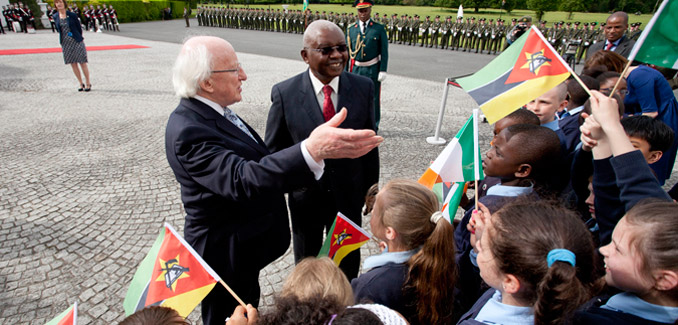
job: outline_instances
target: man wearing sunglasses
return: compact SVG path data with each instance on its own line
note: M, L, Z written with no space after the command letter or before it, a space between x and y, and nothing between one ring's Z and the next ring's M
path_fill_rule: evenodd
M368 78L349 73L344 69L349 56L344 35L339 27L327 20L318 20L310 24L304 34L301 56L310 69L273 86L271 94L272 103L266 126L265 142L270 152L277 152L294 145L307 138L312 130L329 119L342 108L346 108L349 114L340 127L350 129L375 129L373 102L374 86ZM288 199L292 225L295 262L299 262L304 257L317 255L323 243L323 230L329 230L339 211L357 224L361 225L361 211L368 188L378 182L379 172L378 152L376 148L369 153L357 159L339 159L325 160L325 173L317 182L289 193ZM360 260L359 250L356 250L343 259L340 266L349 279L357 276Z
M380 104L381 82L386 78L386 74L388 63L388 38L384 27L380 24L375 22L370 19L371 9L374 4L373 0L356 0L354 4L358 11L358 21L350 25L348 29L347 41L349 46L349 51L350 61L347 68L350 72L368 77L372 80L375 86L374 100L375 118L377 128L378 130L380 119Z
M314 185L324 173L325 160L343 158L357 158L369 152L383 140L372 130L349 130L337 127L346 117L346 110L338 112L333 119L312 129L305 140L271 155L255 130L228 107L241 100L241 85L248 77L240 65L235 51L229 43L217 37L199 36L186 41L174 65L172 78L176 94L183 98L169 119L166 130L166 152L168 161L181 187L181 194L186 214L184 230L184 238L244 301L256 306L260 296L258 279L260 270L285 253L290 241L290 233L284 193L300 187ZM215 286L202 302L203 324L222 324L238 304L222 286Z

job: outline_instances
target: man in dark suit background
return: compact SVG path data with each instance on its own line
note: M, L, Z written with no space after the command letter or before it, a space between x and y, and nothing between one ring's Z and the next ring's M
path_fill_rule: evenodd
M338 109L345 107L348 111L348 117L339 127L353 129L376 129L373 105L374 85L369 78L344 71L348 56L346 40L341 29L329 21L317 20L310 24L304 34L301 56L308 65L309 69L274 86L271 95L272 103L267 122L265 140L270 151L277 152L296 144L308 137L312 130L332 117ZM295 259L297 263L305 257L317 255L323 243L323 229L329 230L338 211L360 226L365 195L369 187L378 182L379 174L378 152L376 148L359 159L326 160L324 176L316 183L290 193L288 199L291 216ZM340 266L349 279L357 276L360 260L359 251L354 251L344 258Z
M590 58L592 54L600 50L604 50L613 51L627 58L632 50L635 41L624 35L628 27L628 16L625 12L619 11L610 15L607 20L604 28L604 32L606 40L603 42L597 42L589 47L586 54L586 61Z
M231 45L221 38L201 36L189 39L183 46L173 68L173 82L175 91L182 99L169 119L166 131L166 152L169 163L181 187L182 200L186 212L184 234L186 240L242 299L256 306L260 295L258 280L259 271L286 251L290 238L284 192L316 182L323 175L324 159L357 158L372 150L383 140L372 130L349 130L336 128L346 117L346 110L342 110L331 120L314 129L306 140L271 155L258 134L227 107L241 100L241 85L247 78ZM223 324L226 317L230 315L237 303L222 286L215 286L202 303L202 315L204 324Z

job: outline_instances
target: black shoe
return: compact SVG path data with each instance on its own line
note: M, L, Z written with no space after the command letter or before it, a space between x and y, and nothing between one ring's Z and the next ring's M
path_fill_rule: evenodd
M77 90L80 92L82 92L84 90L85 86L84 84L81 84L79 89Z
M86 92L92 91L91 90L91 86L92 88L91 84L89 84L86 86L88 87L83 90Z

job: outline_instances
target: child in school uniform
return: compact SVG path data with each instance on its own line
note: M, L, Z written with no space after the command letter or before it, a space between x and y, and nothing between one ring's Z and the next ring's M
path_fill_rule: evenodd
M560 324L567 323L576 309L598 292L601 282L594 272L595 251L588 230L577 215L566 208L543 201L531 201L524 198L509 204L492 214L483 205L476 215L476 230L471 242L478 253L476 260L482 279L491 287L456 324Z
M453 304L453 290L456 279L455 251L452 225L440 214L437 196L424 186L409 180L392 180L379 190L374 203L370 224L373 235L386 245L382 254L369 257L363 262L363 270L369 270L351 282L356 302L371 302L384 305L399 312L412 324L448 324L452 322Z
M486 176L498 177L502 182L490 188L485 196L479 199L492 212L496 211L504 205L520 196L529 196L535 200L542 196L548 196L552 178L558 173L552 170L560 157L560 143L556 134L550 129L539 126L524 124L508 126L496 136L483 162L483 169ZM481 287L481 280L476 266L471 264L471 257L475 254L470 243L471 233L467 227L472 216L474 209L470 209L465 214L460 223L455 230L455 240L457 251L456 257L462 281L457 282L457 292L455 296L460 310L468 310L484 291Z

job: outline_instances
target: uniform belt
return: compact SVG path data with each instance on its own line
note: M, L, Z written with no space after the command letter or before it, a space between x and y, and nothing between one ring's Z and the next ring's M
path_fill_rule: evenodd
M371 66L378 63L380 61L381 57L380 55L368 61L357 61L357 59L354 63L355 66L366 67Z

